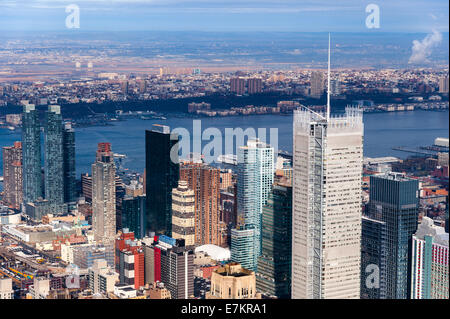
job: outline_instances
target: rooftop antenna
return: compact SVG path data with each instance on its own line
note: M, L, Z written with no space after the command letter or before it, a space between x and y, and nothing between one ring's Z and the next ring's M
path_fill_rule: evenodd
M329 122L330 116L330 49L331 51L330 46L331 41L330 32L329 34L328 53L328 77L327 82L328 80L327 89L327 107L326 116L327 122Z

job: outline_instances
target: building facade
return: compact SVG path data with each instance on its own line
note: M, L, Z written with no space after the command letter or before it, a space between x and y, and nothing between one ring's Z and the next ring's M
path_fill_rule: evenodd
M22 140L23 162L23 199L25 203L34 201L43 196L43 188L41 168L41 150L39 114L34 105L29 104L29 105L24 106L24 110L22 116Z
M15 142L14 146L8 147L3 147L3 184L4 192L3 201L7 206L16 210L20 210L21 205L23 201L23 195L22 166L22 146L21 142Z
M195 246L195 196L194 191L188 188L188 182L180 180L177 188L172 190L172 237L175 239L184 239L186 246Z
M361 212L361 193L363 150L363 131L362 110L348 107L344 115L331 117L303 108L294 111L293 198L292 241L292 298L297 299L360 298Z
M218 230L220 209L219 205L220 187L220 170L204 164L188 162L180 165L180 180L188 182L188 187L194 191L195 197L195 243L199 245L210 244L219 245L219 235Z
M423 217L422 221L412 239L411 290L411 299L449 299L449 234L445 232L444 227L436 226L431 218Z
M154 125L152 130L146 132L146 195L147 217L147 229L156 233L170 235L172 220L171 216L172 206L172 196L171 192L173 188L176 188L179 178L178 145L178 135L170 133L170 127L159 125Z
M72 127L71 123L65 123L63 130L63 168L64 172L63 176L64 180L64 202L69 203L75 203L77 199L76 177L75 154L75 131Z

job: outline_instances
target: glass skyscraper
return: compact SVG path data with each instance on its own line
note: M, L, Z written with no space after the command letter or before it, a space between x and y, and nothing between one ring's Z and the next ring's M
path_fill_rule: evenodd
M256 271L258 258L261 254L261 230L262 208L266 203L273 184L274 166L274 149L267 144L257 140L249 140L246 146L239 147L237 156L238 162L237 205L238 213L238 228L232 232L232 236L240 231L249 230L253 230L253 254L245 259L250 258L251 262L248 266L236 254L237 250L233 248L233 243L238 242L232 238L231 257L232 261L241 263L243 267L251 270Z
M75 132L72 127L71 123L65 123L63 131L63 158L64 180L64 202L69 203L74 203L77 197L76 184L75 151Z
M275 182L267 203L263 208L262 223L262 254L259 258L256 276L256 287L258 291L265 295L279 297L277 298L289 299L291 295L291 260L292 206L292 186L288 179Z
M154 232L159 235L163 234L171 236L172 214L172 189L178 187L179 173L178 146L178 134L170 134L170 128L166 126L154 124L152 130L146 130L146 136L145 140L146 146L146 196L147 218L147 230Z
M122 201L122 215L121 213L122 223L121 221L122 228L127 228L134 233L135 238L140 239L144 238L146 234L146 228L145 230L146 223L146 219L145 208L146 200L145 196L141 195L136 197L125 196Z
M380 240L385 251L382 255L386 257L386 273L381 272L380 277L386 287L385 298L390 299L409 299L411 268L411 245L412 235L416 232L418 223L418 207L419 199L418 180L410 179L399 173L389 173L379 176L371 176L370 181L370 197L368 213L370 219L381 221L385 223L385 240ZM363 229L362 237L364 242L367 242L367 237L372 235Z
M22 118L22 140L23 162L23 199L25 203L34 201L43 196L43 190L41 168L41 153L40 130L39 114L34 105L29 104L24 106Z
M49 202L50 205L60 205L64 203L64 186L63 153L63 135L62 118L60 106L56 105L49 105L47 113L45 131L45 197Z

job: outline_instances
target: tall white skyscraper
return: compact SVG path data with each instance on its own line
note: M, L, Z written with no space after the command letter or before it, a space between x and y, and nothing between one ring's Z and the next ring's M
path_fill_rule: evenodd
M316 113L306 108L294 111L293 196L292 244L292 298L301 299L360 298L361 188L363 153L363 131L362 110L355 108L346 108L346 114L330 117L330 90L328 90L327 114Z
M94 234L94 238L97 243L101 243L106 246L113 245L114 243L116 232L116 219L115 168L112 151L109 143L99 143L96 157L96 161L92 166L92 199L93 213L92 222Z
M256 270L257 260L261 253L261 230L262 208L267 202L268 196L272 188L274 171L274 149L269 145L258 140L248 140L247 146L243 146L238 149L237 160L238 158L238 186L237 190L238 220L239 225L237 230L232 230L231 259L242 264L246 269ZM248 243L245 247L241 247L243 242ZM239 241L233 240L239 237ZM250 235L251 240L247 239Z

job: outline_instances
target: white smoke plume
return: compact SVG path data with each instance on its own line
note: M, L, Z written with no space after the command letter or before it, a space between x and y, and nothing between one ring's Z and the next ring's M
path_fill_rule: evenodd
M421 41L417 40L413 40L412 53L408 63L418 64L419 63L429 62L428 59L432 52L433 48L440 44L442 40L442 35L438 30L434 30L429 34Z

